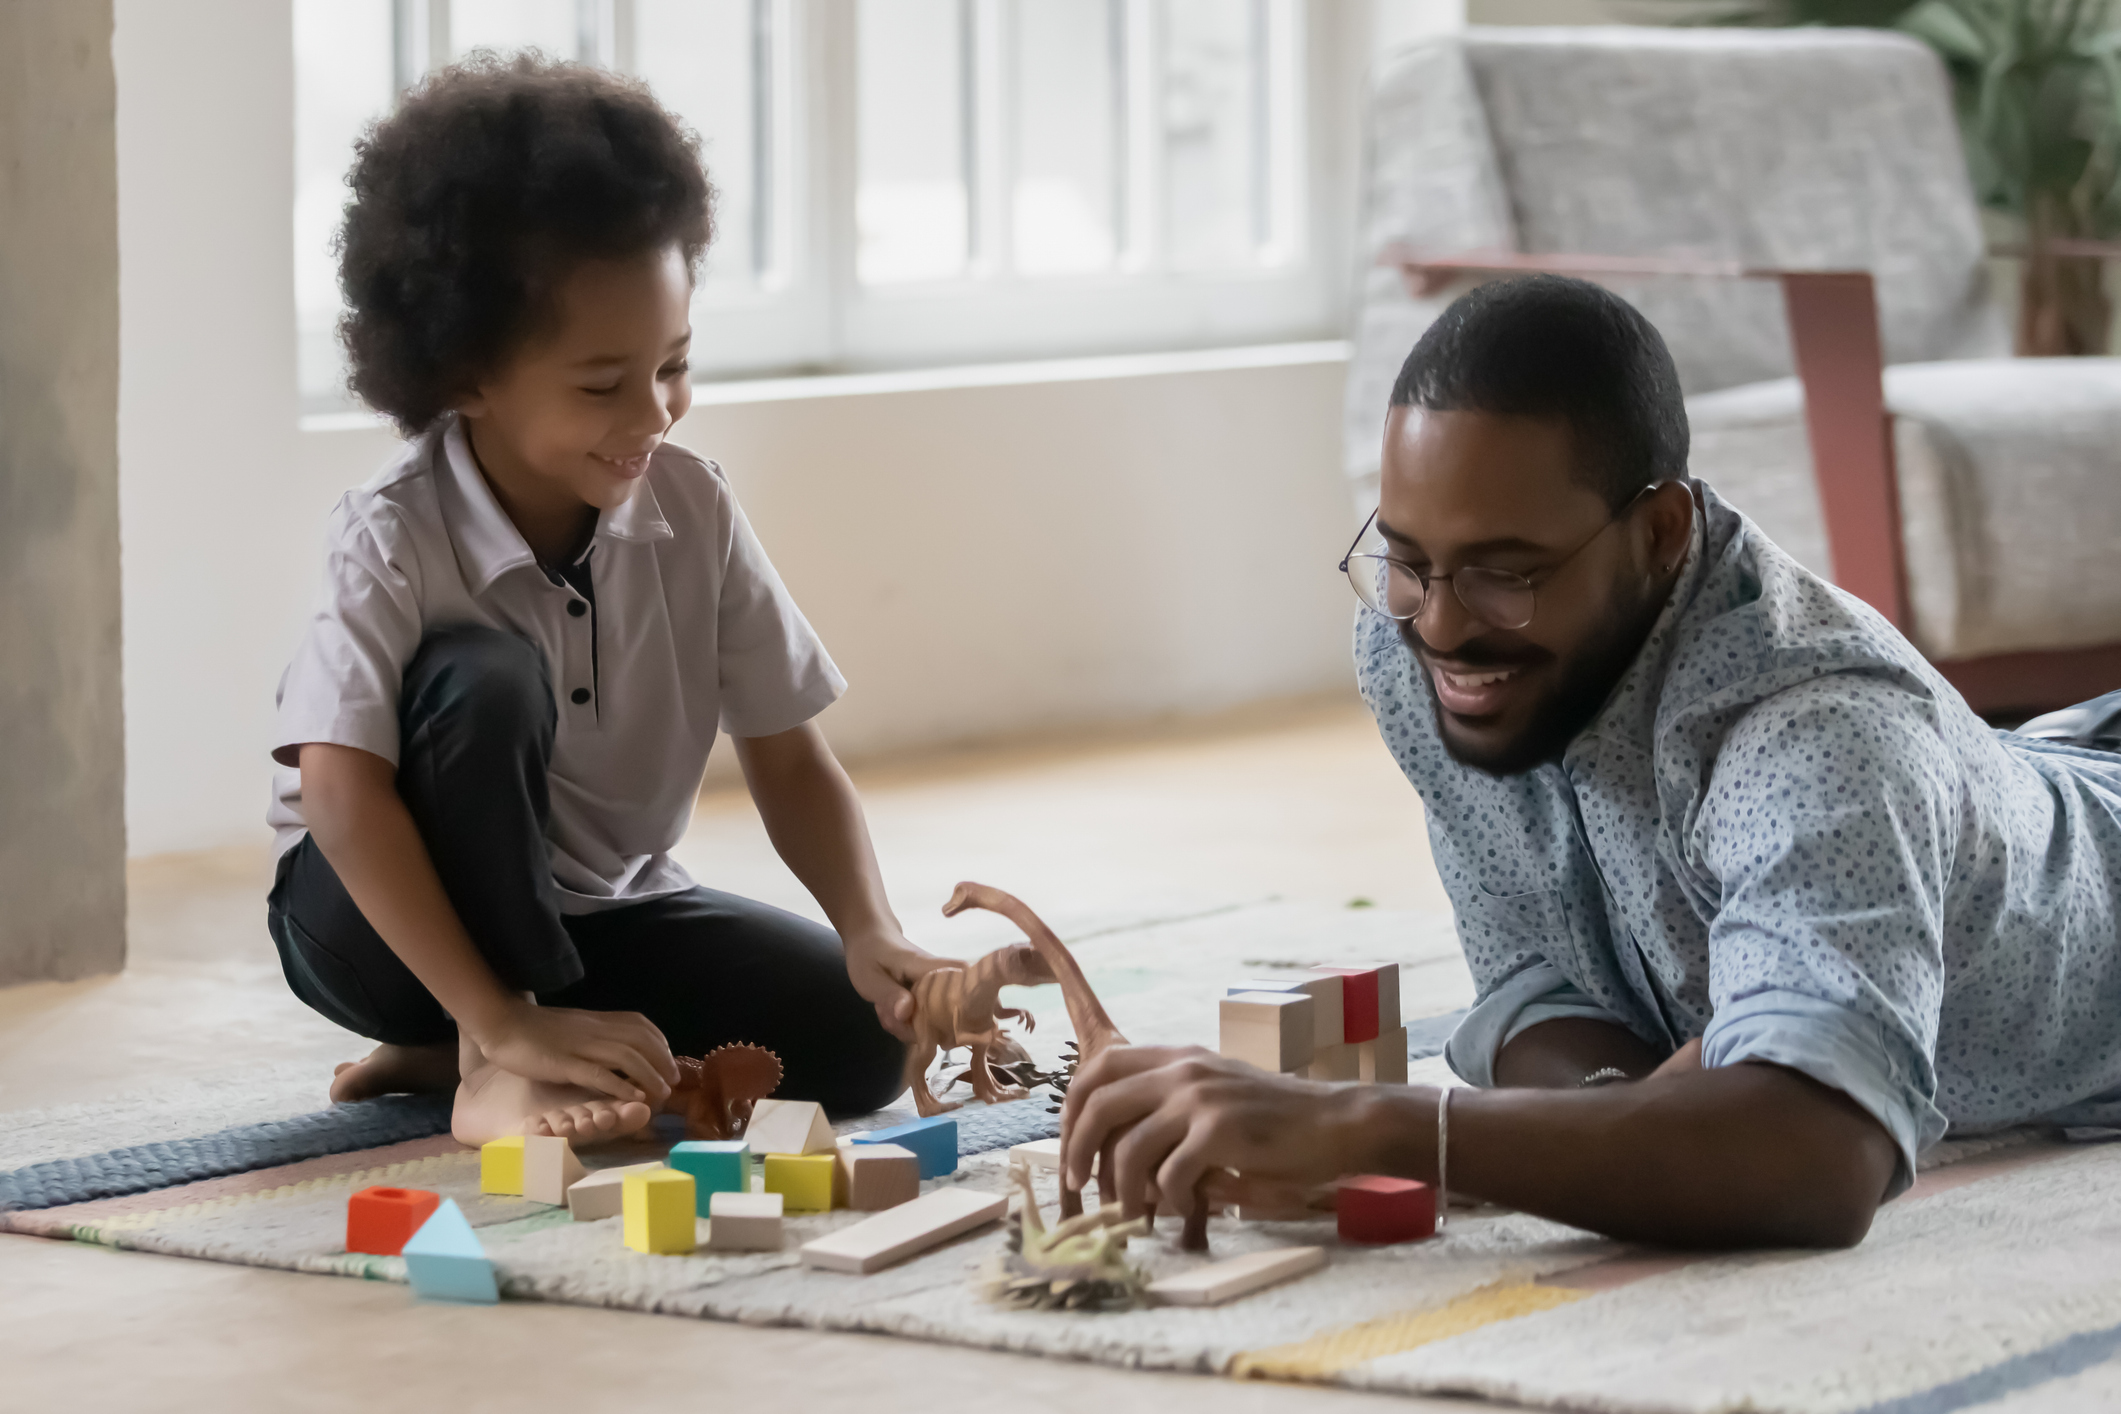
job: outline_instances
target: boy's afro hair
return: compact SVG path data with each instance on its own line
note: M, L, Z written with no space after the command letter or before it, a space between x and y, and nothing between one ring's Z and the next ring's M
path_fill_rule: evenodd
M713 191L700 161L698 139L662 108L645 85L589 66L549 61L534 53L511 59L478 53L433 75L359 141L349 180L353 195L339 237L340 279L347 309L339 330L349 355L351 390L412 437L431 425L497 367L547 317L556 284L581 259L624 259L675 244L693 270L712 236Z

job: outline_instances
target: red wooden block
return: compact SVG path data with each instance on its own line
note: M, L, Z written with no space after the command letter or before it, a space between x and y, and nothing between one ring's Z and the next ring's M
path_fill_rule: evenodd
M441 1204L439 1194L422 1190L387 1187L371 1187L352 1194L348 1201L346 1251L393 1256L400 1255L403 1247Z
M1340 976L1343 980L1343 1005L1344 1043L1353 1044L1376 1039L1380 1032L1380 982L1379 969L1319 968L1319 972Z
M1434 1190L1429 1186L1416 1181L1382 1176L1361 1176L1342 1179L1337 1186L1336 1201L1338 1235L1344 1243L1387 1244L1417 1240L1434 1236L1436 1215Z

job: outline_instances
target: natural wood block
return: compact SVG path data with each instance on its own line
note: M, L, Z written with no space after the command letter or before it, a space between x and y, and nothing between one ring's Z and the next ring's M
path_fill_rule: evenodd
M1062 1159L1062 1142L1058 1137L1032 1141L1012 1146L1009 1151L1011 1166L1022 1165L1034 1170L1059 1171Z
M628 1174L652 1171L666 1166L655 1162L637 1164L591 1171L567 1189L567 1203L572 1219L578 1222L599 1220L620 1216L623 1210L623 1183Z
M1302 992L1313 999L1314 1050L1342 1043L1344 1038L1343 983L1338 975L1306 971L1285 976L1249 979L1227 987L1227 994Z
M1368 1083L1406 1084L1408 1079L1408 1044L1406 1028L1400 1026L1380 1033L1377 1039L1358 1044L1358 1080Z
M1309 995L1299 992L1242 993L1220 999L1220 1054L1275 1072L1293 1072L1308 1063L1312 1056L1314 1033L1314 1003Z
M919 1196L919 1156L901 1146L889 1144L847 1144L838 1148L835 1178L834 1206L873 1213L901 1205Z
M347 1232L345 1246L347 1251L390 1256L400 1255L405 1244L438 1208L442 1200L431 1191L382 1186L363 1189L349 1196L347 1212Z
M1278 1249L1239 1257L1151 1283L1146 1291L1162 1304L1185 1306L1209 1306L1221 1304L1322 1268L1326 1263L1325 1249L1316 1246Z
M783 1244L784 1201L782 1194L718 1191L709 1196L709 1222L708 1249L718 1251L778 1251Z
M1400 1178L1373 1175L1344 1178L1337 1183L1336 1206L1338 1234L1343 1242L1376 1245L1416 1240L1434 1235L1436 1219L1434 1190L1424 1183Z
M1303 1071L1305 1078L1318 1081L1351 1082L1360 1079L1360 1046L1343 1042L1319 1048Z
M810 1211L827 1211L832 1208L839 1158L836 1152L802 1155L776 1153L767 1155L764 1161L764 1188L766 1192L782 1195L789 1210Z
M568 1139L551 1136L524 1136L523 1143L520 1193L527 1199L556 1206L565 1205L570 1187L586 1175L587 1170L574 1153Z
M480 1172L480 1192L486 1194L519 1196L523 1194L525 1139L519 1134L490 1141L481 1147Z
M815 1102L765 1099L758 1101L743 1136L752 1155L830 1153L835 1147L834 1135L820 1105Z
M807 1266L858 1274L871 1273L911 1257L966 1232L1001 1219L1007 1207L1006 1195L974 1192L961 1188L938 1188L916 1199L803 1245L800 1257Z
M691 1176L663 1166L643 1172L629 1173L623 1181L623 1239L627 1247L646 1254L680 1254L693 1251L697 1241L695 1185Z

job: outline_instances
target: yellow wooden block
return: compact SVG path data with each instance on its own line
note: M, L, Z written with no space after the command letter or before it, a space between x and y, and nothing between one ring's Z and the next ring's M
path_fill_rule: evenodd
M839 1160L836 1152L806 1155L768 1154L764 1162L764 1192L781 1194L788 1210L826 1211L832 1207Z
M623 1240L630 1249L649 1254L679 1254L692 1252L696 1245L696 1185L692 1175L665 1167L627 1174L622 1185Z
M524 1189L525 1139L518 1135L495 1140L481 1146L480 1191L486 1194L522 1196Z

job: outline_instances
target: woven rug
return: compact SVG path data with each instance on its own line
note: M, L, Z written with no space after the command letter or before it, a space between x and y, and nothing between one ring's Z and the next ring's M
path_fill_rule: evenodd
M1944 1414L2004 1400L1998 1407L2105 1406L2121 1381L2121 1145L2065 1146L2025 1135L1941 1146L1914 1190L1882 1211L1869 1239L1849 1252L1687 1256L1643 1251L1524 1215L1485 1211L1455 1215L1443 1237L1422 1244L1370 1249L1339 1246L1328 1223L1211 1223L1212 1260L1299 1242L1327 1246L1326 1270L1223 1308L1092 1315L1006 1312L978 1299L974 1274L1003 1239L994 1228L870 1278L802 1270L793 1249L858 1215L794 1216L782 1253L648 1258L622 1247L613 1222L573 1224L563 1210L477 1193L477 1158L443 1134L145 1191L0 1215L0 1228L134 1249L324 1274L402 1282L403 1261L343 1251L345 1197L371 1183L421 1186L455 1199L478 1229L508 1298L884 1334L1144 1368L1327 1383L1372 1390L1459 1393L1553 1408L1640 1411L1792 1410L1807 1414ZM1213 989L1163 975L1174 956L1194 978L1271 965L1397 954L1408 964L1408 1012L1462 1005L1461 985L1420 936L1388 915L1262 909L1082 943L1078 950L1119 1023L1139 1039L1195 1040L1213 1029ZM1173 1223L1131 1250L1154 1276L1185 1271L1204 1259L1176 1251ZM1007 1183L1002 1153L969 1156L949 1182L997 1192ZM1043 1124L1036 1103L963 1112L966 1127ZM633 1151L601 1154L599 1163L638 1162ZM1049 1028L1066 1034L1056 1000Z

